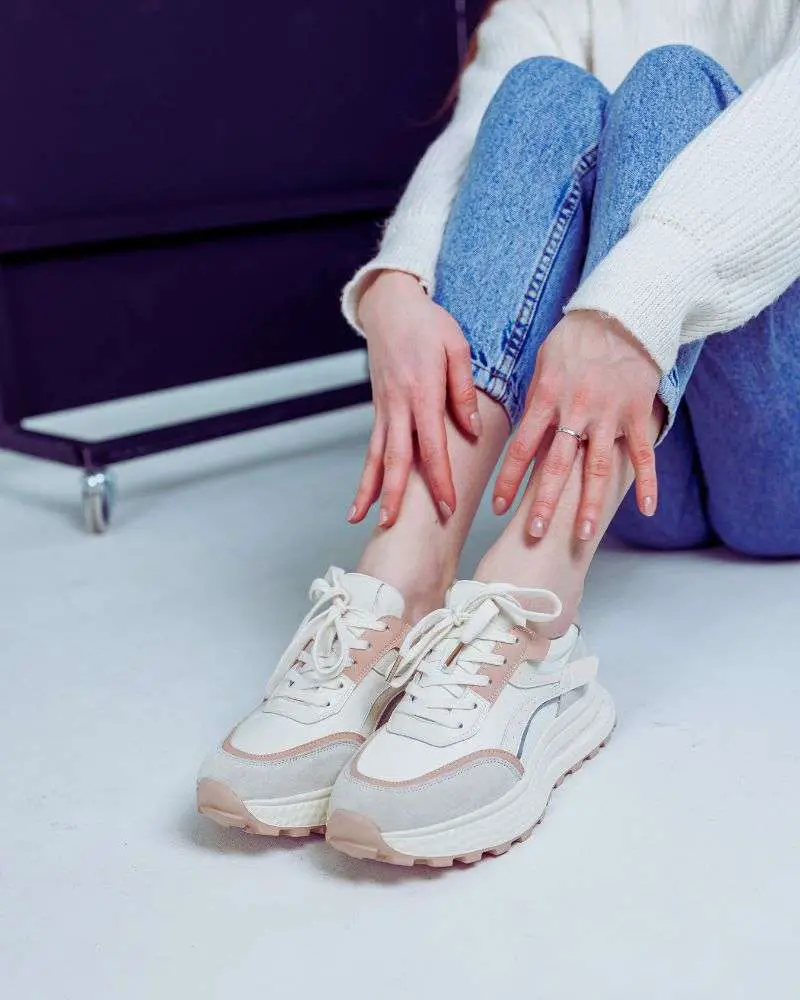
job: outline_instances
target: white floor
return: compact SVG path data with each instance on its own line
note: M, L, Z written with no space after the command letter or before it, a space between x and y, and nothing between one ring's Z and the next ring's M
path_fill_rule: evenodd
M585 604L585 621L621 715L610 747L562 787L533 839L504 856L469 869L411 872L341 858L321 841L276 843L218 830L193 811L194 772L202 755L257 698L272 664L304 608L307 584L331 562L353 564L366 533L343 523L369 425L363 409L123 466L117 521L108 537L89 538L78 525L75 472L0 454L0 723L6 753L0 788L0 991L21 1000L156 1000L167 998L374 996L384 999L436 997L614 999L798 997L797 935L800 924L800 756L798 749L800 660L793 629L800 611L800 567L797 563L747 564L724 554L650 555L605 549L596 563ZM467 571L496 530L491 513L482 512L465 559Z

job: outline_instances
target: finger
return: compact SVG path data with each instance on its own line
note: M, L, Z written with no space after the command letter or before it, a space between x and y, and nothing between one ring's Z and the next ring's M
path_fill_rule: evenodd
M421 462L429 488L440 512L445 519L449 518L455 510L456 498L448 449L444 418L444 400L437 406L426 403L419 413L415 415L415 419Z
M647 416L643 414L635 416L625 428L626 444L635 475L635 488L639 510L646 516L651 516L656 512L658 493L654 447L650 439Z
M481 420L478 408L477 392L475 388L469 346L464 339L460 338L456 346L447 347L447 388L449 400L455 421L466 433L478 437L482 431Z
M496 480L493 501L493 508L496 514L502 514L511 506L529 467L540 446L542 439L552 422L553 412L552 407L539 405L534 400L525 415L509 447Z
M544 537L552 520L565 485L574 466L579 444L574 436L561 432L557 432L540 468L536 470L532 483L533 499L529 514L529 531L532 536L538 538Z
M583 490L576 520L576 532L579 539L589 541L597 535L598 525L602 522L608 500L614 462L615 428L609 425L600 425L593 429L588 442L584 461Z
M391 527L397 519L408 479L413 458L410 415L407 411L397 410L390 418L383 461L384 471L379 526L383 528Z
M346 519L351 523L357 523L361 521L379 496L383 478L383 460L386 437L386 424L382 418L376 417L365 458L364 465L355 497Z

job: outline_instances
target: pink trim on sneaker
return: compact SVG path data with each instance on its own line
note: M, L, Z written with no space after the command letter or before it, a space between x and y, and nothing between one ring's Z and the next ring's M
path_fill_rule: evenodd
M478 676L483 675L490 678L490 684L482 686L474 685L470 686L473 692L492 704L496 701L505 684L523 661L529 660L537 662L545 659L550 648L550 640L527 629L517 626L511 630L518 640L515 645L497 642L493 651L505 657L505 664L496 667L485 665L477 672Z
M344 732L332 734L276 753L260 755L244 751L234 746L231 739L235 731L234 729L221 746L223 751L233 756L243 759L264 762L275 762L304 755L335 743L354 742L359 745L365 742L365 737L358 732Z
M387 616L381 619L389 626L386 631L366 630L364 634L369 638L370 646L365 650L352 650L351 655L354 663L344 669L343 674L357 684L365 678L370 671L386 652L391 649L398 651L404 637L411 627L401 619L391 616Z

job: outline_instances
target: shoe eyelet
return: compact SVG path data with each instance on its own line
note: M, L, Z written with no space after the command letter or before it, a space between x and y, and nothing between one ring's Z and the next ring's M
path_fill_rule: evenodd
M327 701L329 702L326 702L324 707L326 708L330 708L332 704L331 701Z
M338 686L337 689L340 690L344 689L345 686L344 681L339 680Z
M463 729L464 728L464 724L463 722L459 722L458 727L459 729Z

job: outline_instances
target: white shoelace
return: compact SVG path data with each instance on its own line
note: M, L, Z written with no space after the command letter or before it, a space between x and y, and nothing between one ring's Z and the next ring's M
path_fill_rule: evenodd
M343 687L341 676L344 669L352 664L351 651L367 649L369 642L361 636L365 629L384 631L390 627L378 617L351 604L352 598L343 583L344 571L337 567L331 567L325 577L314 579L309 591L309 598L315 602L303 620L268 685L266 696L271 699L284 698L306 705L322 708L328 707L331 691Z
M406 695L394 712L420 718L451 728L463 728L465 722L457 715L478 708L471 688L490 685L490 677L479 673L482 666L502 666L507 658L493 651L495 643L515 644L519 638L506 625L509 618L513 626L525 626L530 623L553 621L561 614L563 604L555 594L546 589L517 587L507 584L487 584L479 593L454 608L437 609L420 620L407 635L400 649L400 657L390 677L391 684L399 688L406 685ZM522 607L513 596L543 600L552 604L553 611L532 611Z

